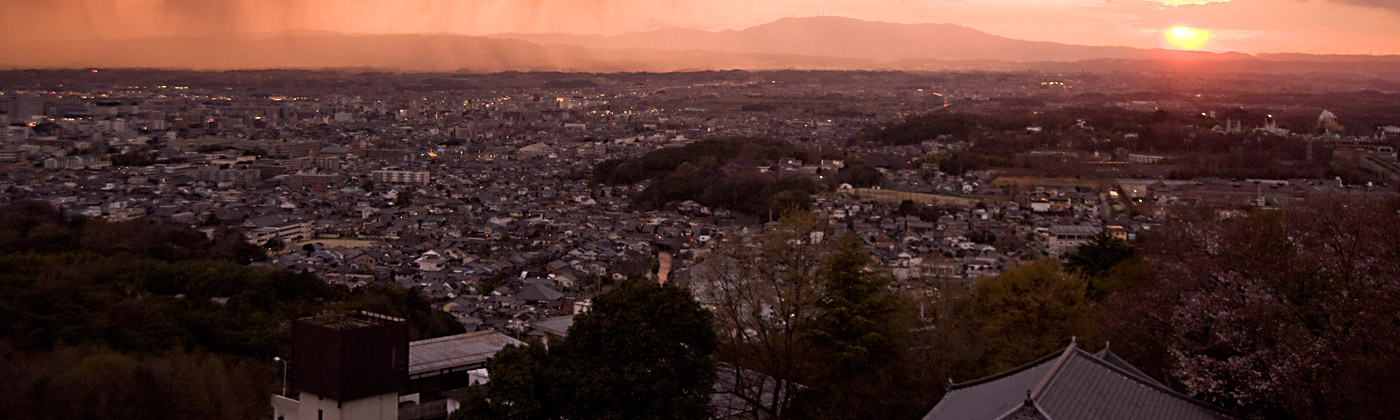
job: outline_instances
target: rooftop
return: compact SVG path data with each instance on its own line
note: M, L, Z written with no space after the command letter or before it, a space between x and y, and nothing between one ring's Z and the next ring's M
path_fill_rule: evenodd
M302 321L310 324L333 329L344 330L381 325L393 322L405 322L402 319L375 313L363 311L356 312L345 312L325 314L303 319Z
M488 359L507 346L523 346L523 342L496 331L479 331L411 342L409 352L409 374L411 378L416 378L454 371L476 369L482 367Z
M1000 374L951 386L946 396L925 416L924 420L954 419L965 420L1015 418L1033 418L1050 420L1124 418L1142 419L1219 420L1231 418L1227 411L1190 398L1173 390L1132 367L1106 349L1097 355L1085 352L1072 343L1067 348L1025 365Z

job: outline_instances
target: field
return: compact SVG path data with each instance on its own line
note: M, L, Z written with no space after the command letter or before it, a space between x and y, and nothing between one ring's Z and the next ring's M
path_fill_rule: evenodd
M999 176L993 182L993 186L1004 187L1034 187L1038 186L1049 187L1079 187L1094 190L1101 190L1105 185L1104 181L1100 179L1080 179L1065 177L1044 177L1022 176Z
M907 200L925 204L938 205L975 206L979 200L973 198L934 194L920 193L883 189L859 188L854 190L854 194L861 200L897 204Z

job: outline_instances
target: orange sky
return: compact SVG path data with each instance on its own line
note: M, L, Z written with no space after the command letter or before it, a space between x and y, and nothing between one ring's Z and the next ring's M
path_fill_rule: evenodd
M826 15L905 23L953 23L1008 37L1078 44L1173 48L1163 35L1169 27L1185 26L1207 30L1212 36L1200 49L1215 51L1381 54L1400 53L1400 0L1113 0L545 0L0 0L0 38L11 42L41 39L113 39L146 37L251 34L299 30L362 33L454 33L478 35L507 32L557 32L581 34L616 34L667 27L681 27L711 30L740 29L785 17Z

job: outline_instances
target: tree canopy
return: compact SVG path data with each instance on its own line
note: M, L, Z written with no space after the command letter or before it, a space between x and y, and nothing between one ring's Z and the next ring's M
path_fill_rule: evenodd
M1329 198L1283 211L1257 211L1235 220L1180 221L1163 229L1160 237L1153 238L1145 255L1153 268L1144 285L1114 298L1106 323L1116 351L1143 362L1144 370L1165 373L1194 395L1238 411L1250 418L1387 418L1399 408L1393 387L1383 386L1400 366L1400 262L1400 248L1393 239L1400 233L1400 201Z
M646 182L646 188L632 197L632 203L643 208L657 208L671 202L693 200L708 206L719 207L755 216L778 215L788 211L808 209L811 195L819 188L810 176L781 176L770 173L751 172L755 167L738 170L725 166L740 160L750 163L775 161L785 157L804 159L821 158L815 152L780 142L755 139L704 140L677 148L665 148L650 152L638 158L608 160L595 165L592 176L595 182L610 184L630 184Z
M489 364L493 377L483 406L473 407L469 412L490 418L517 419L579 418L600 419L708 419L710 396L715 378L714 365L710 358L716 345L709 312L696 303L686 289L635 280L597 297L592 311L577 316L565 339L550 341L548 348L539 343L501 351Z
M0 418L64 419L77 418L141 419L152 418L248 418L269 415L266 398L275 388L278 367L271 357L289 355L290 320L334 308L369 309L408 319L413 338L425 338L463 331L449 315L431 309L415 292L396 288L367 287L351 291L331 286L309 274L242 266L261 254L235 233L217 233L214 240L186 228L144 221L113 223L64 217L42 203L20 202L0 207L0 317L0 375L11 379L0 384Z

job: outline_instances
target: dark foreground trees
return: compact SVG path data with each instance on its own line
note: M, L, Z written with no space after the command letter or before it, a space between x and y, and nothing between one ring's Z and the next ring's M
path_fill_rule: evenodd
M709 312L698 305L686 289L643 282L631 282L597 298L592 312L577 316L567 339L550 341L548 348L539 343L506 349L496 355L489 364L492 380L486 397L464 411L462 417L513 419L708 419L710 398L715 376L710 354L716 349Z
M113 223L64 217L42 203L22 202L0 207L0 319L0 411L0 418L49 419L100 418L117 420L163 418L244 419L270 416L267 397L278 388L279 365L271 358L288 355L290 320L330 309L369 309L408 319L415 339L460 332L462 327L444 313L432 310L415 292L390 288L361 288L354 291L333 287L310 275L240 266L260 254L236 233L208 239L202 234L185 228L140 221Z
M747 418L779 419L794 418L902 418L916 416L929 396L910 377L906 360L910 314L903 299L889 288L891 278L877 267L861 241L854 236L830 237L827 222L810 214L798 212L789 215L750 242L735 240L723 242L696 272L692 286L699 300L713 308L719 344L716 359L736 367L725 380L735 385L726 393L754 408Z
M1149 284L1139 290L1115 297L1114 309L1106 318L1115 349L1151 369L1170 375L1190 393L1256 418L1389 418L1400 409L1400 391L1389 385L1400 368L1400 241L1400 203L1393 201L1357 200L1336 198L1282 211L1256 211L1243 218L1221 221L1182 222L1168 227L1162 237L1154 239L1146 255L1154 268Z

